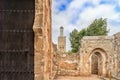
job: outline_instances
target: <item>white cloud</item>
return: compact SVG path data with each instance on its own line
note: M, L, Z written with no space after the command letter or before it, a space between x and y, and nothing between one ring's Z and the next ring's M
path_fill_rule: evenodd
M118 32L120 32L120 26L118 25L116 26L111 23L108 24L108 29L110 29L110 33L107 35L111 35L110 36Z
M88 1L86 0L81 0L83 1L77 0L72 0L74 1L70 4L69 9L72 9L81 8L84 3Z
M120 5L120 0L117 0L119 5Z
M117 14L114 10L114 6L108 5L100 5L94 8L90 7L85 9L82 13L79 14L79 20L77 21L77 25L81 25L83 27L87 27L94 19L102 17L103 18L116 19L118 16L118 12Z
M101 0L90 0L90 3L91 1L94 5L98 5L100 1Z

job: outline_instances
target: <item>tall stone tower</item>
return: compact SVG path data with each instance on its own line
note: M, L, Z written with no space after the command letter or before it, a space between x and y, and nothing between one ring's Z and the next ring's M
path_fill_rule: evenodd
M58 51L62 52L66 52L66 36L64 36L64 29L61 25L60 30L60 36L58 38Z

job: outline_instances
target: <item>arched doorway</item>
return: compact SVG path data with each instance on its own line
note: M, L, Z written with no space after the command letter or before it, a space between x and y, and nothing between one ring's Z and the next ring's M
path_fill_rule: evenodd
M96 52L92 54L91 59L91 68L92 72L90 73L97 75L101 75L102 69L102 57L100 53L98 52Z
M106 52L102 49L100 48L96 48L98 49L95 49L91 52L90 57L90 69L91 67L90 71L91 69L91 74L93 74L101 76L106 76L107 72L107 56Z

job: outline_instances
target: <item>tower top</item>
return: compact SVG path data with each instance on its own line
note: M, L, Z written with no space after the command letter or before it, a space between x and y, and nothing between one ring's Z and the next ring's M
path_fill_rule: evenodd
M60 28L60 29L64 29L62 25Z
M60 28L60 36L63 36L64 34L64 27L62 25Z

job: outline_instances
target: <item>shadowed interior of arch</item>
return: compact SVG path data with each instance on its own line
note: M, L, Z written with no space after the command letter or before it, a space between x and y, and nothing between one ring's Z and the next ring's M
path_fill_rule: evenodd
M92 62L91 66L92 74L101 75L102 73L102 57L100 53L98 52L94 52L91 57Z

